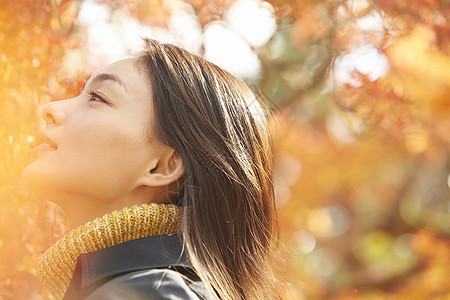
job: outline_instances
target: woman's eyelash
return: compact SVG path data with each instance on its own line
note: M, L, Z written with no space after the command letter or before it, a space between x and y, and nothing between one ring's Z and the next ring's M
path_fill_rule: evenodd
M92 91L91 91L86 92L90 95L90 100L88 101L99 101L107 103L106 102L101 96L100 96L96 93Z

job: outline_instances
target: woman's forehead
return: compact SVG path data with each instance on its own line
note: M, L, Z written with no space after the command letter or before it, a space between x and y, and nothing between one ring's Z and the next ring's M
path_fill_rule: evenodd
M144 97L148 99L151 94L151 87L145 76L139 70L137 66L138 60L137 58L127 58L112 63L104 67L95 74L94 74L93 78L98 77L105 79L114 81L118 84L124 87L128 94L133 97L140 98Z

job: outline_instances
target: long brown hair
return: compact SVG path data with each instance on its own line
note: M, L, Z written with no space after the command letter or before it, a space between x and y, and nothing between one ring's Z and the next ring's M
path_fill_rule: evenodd
M185 173L173 201L182 207L180 227L188 254L199 276L211 291L221 299L269 299L278 298L277 283L270 262L274 228L276 224L272 148L267 122L268 111L258 96L242 81L213 64L174 45L159 43L150 39L145 39L146 49L140 54L138 65L146 74L151 83L156 132L160 140L175 149L181 157Z

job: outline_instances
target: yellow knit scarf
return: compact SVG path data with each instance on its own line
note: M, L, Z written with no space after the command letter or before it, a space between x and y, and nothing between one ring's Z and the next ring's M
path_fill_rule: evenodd
M62 299L69 285L75 266L77 258L80 254L92 252L131 240L154 235L173 234L178 233L179 209L177 206L170 204L144 204L139 206L135 206L118 211L113 212L77 228L65 235L49 248L40 258L38 264L38 275L41 282L52 294L56 300Z

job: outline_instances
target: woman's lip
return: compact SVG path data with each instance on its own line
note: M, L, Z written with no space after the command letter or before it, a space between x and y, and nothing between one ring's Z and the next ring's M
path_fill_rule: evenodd
M47 143L42 143L40 144L36 147L33 149L32 150L32 151L47 150L56 150L56 148Z
M43 149L41 150L48 149L57 149L57 147L56 143L54 143L52 139L47 136L47 134L42 131L42 132L39 133L37 137L36 144L34 145L38 145L32 150L37 149Z

